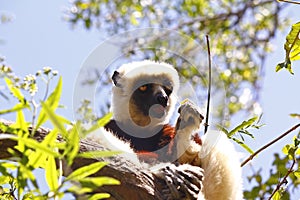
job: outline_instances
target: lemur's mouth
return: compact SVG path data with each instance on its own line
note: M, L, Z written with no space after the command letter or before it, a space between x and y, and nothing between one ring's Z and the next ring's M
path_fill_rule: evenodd
M150 116L155 118L159 118L163 117L166 113L166 107L163 106L159 104L155 104L152 106L151 107L149 111L149 114Z

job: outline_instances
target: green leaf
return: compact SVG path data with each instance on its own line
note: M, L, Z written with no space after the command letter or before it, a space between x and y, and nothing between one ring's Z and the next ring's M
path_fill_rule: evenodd
M58 176L56 168L55 158L52 156L48 156L47 162L45 170L46 179L48 186L51 192L52 191L56 191L58 187Z
M9 78L6 77L4 78L7 85L10 91L13 95L14 96L21 102L23 103L27 101L25 99L19 88L15 87L15 86Z
M6 171L7 168L8 169L15 170L17 167L16 163L12 162L3 162L5 163L0 163L0 167L4 167ZM2 173L4 172L2 171L1 171Z
M286 52L286 57L284 62L280 63L276 66L276 72L277 72L282 69L285 68L292 74L294 74L292 70L291 63L291 61L299 60L300 58L300 22L296 23L297 24L292 25L292 28L288 35L287 34L285 45L284 43L284 48Z
M11 127L14 128L19 131L17 133L19 137L23 138L27 138L29 135L28 127L28 123L26 121L23 113L22 110L18 110L20 111L17 111L17 115L15 124L12 124ZM25 145L20 139L18 143L15 147L17 149L21 152L24 152L26 143Z
M296 154L297 154L298 147L296 146L287 144L287 145L284 146L282 150L282 152L286 155L288 155L288 157L291 161L292 160L294 159ZM294 142L296 142L295 140Z
M281 193L278 191L276 191L272 198L272 200L281 200Z
M85 187L98 188L104 185L119 185L120 183L121 182L113 178L109 177L87 177L79 180L80 183Z
M297 49L295 49L292 53L291 51L290 57L291 61L299 60L300 58L300 48L298 45Z
M290 149L290 145L288 144L284 146L282 150L282 152L286 155L288 155L288 153Z
M73 185L67 189L67 192L80 195L83 194L89 193L93 191L93 190L92 188L80 186L81 187L77 186L78 185L80 185L78 184L76 185Z
M254 139L255 138L253 134L252 134L247 130L243 130L239 131L239 132L249 136L250 137ZM253 125L252 127L257 128L257 127ZM241 137L243 137L242 134Z
M257 116L254 117L246 121L244 121L239 125L229 132L228 137L232 137L235 133L243 129L248 127L254 123L258 118Z
M109 157L114 156L123 152L119 151L88 151L90 152L85 152L78 154L78 157L87 158L96 158Z
M23 196L22 200L27 200L38 199L38 197L33 194L35 193L31 192L29 192Z
M220 125L217 125L218 128L228 136L229 135L229 131L227 129Z
M285 68L292 74L294 74L291 67L291 60L289 59L288 58L285 62L281 63L279 63L276 67L276 72L277 72L282 69Z
M294 136L294 148L295 146L297 150L300 143L300 139L296 136Z
M60 97L61 97L62 87L62 77L60 77L56 87L52 93L50 95L45 102L45 104L49 105L49 106L52 110L56 110L57 106L58 108ZM36 128L40 127L42 124L46 122L48 118L47 117L46 111L43 109L42 109L39 115L37 122Z
M285 46L284 46L287 53L288 53L288 57L291 58L291 53L294 57L297 53L298 52L299 54L300 41L300 37L299 39L300 33L300 22L297 23L292 25L292 28L289 34L287 35L286 40Z
M88 200L94 200L103 199L110 198L110 194L106 193L98 193L96 194L95 194L89 197Z
M300 178L300 169L296 169L298 170L294 171L294 175L298 178Z
M12 128L14 128L22 130L22 133L23 131L26 137L29 135L28 127L29 123L27 123L24 115L22 110L18 110L20 111L17 111L17 115L15 124L11 125ZM23 136L23 133L20 135Z
M293 113L289 115L292 117L297 118L299 118L300 120L300 114L294 113Z
M79 150L79 137L78 132L76 126L74 126L69 132L69 134L67 136L67 144L64 154L65 156L66 154L67 160L68 165L70 165L72 164L74 159L77 155Z
M92 22L90 18L88 18L84 20L85 24L85 27L88 29L90 29L92 24Z
M288 157L290 160L294 160L295 158L295 153L297 149L297 147L294 147L294 146L290 148L288 153Z
M19 179L20 178L27 182L26 178L27 179L29 179L34 186L37 187L38 187L36 180L35 175L34 175L32 170L23 165L20 165L19 168L19 173L17 178ZM27 186L28 183L24 183L25 185L23 186Z
M98 121L97 119L97 124L99 127L103 127L104 126L111 120L112 116L112 112L107 113L105 116L101 117Z
M4 175L0 176L0 185L4 185L9 183L11 179L12 178L6 175L2 176Z
M67 137L68 133L65 127L64 128L64 124L62 120L61 121L62 117L59 117L61 116L55 114L54 109L49 106L49 104L45 102L41 102L42 107L46 113L46 114L49 118L52 123L60 132L65 138Z
M34 168L41 167L46 168L45 163L47 156L44 152L37 149L36 150L36 151L31 153L29 156L29 160L28 165L34 167ZM57 129L53 129L53 130L49 132L41 143L43 145L49 148L49 146L54 147L54 144L56 140L58 132Z
M233 140L237 143L247 151L251 154L255 153L254 152L250 147L240 140L236 138L230 138Z
M0 110L0 115L4 114L18 111L26 108L30 108L29 104L26 102L26 104L22 103L20 103L16 104L13 108L2 110Z
M15 136L17 135L7 134L0 134L0 140L3 139L9 139L17 141L23 141L26 146L34 149L38 149L46 153L55 157L60 157L60 154L50 149L46 146L33 139L29 138L22 138Z
M97 121L92 127L85 131L84 132L85 135L90 133L98 129L99 128L104 126L111 120L112 116L112 112L107 113L105 116L102 117L98 120Z
M141 12L136 11L134 12L130 15L130 20L131 24L135 26L139 25L139 22L138 17L139 19L138 15L142 15Z
M45 153L51 155L55 157L60 157L60 154L56 152L57 151L51 149L47 146L43 144L42 144L35 140L30 138L18 138L17 140L23 141L27 147L34 148L32 149L37 149L43 151L43 153Z
M71 180L79 180L95 173L108 164L104 162L96 162L98 163L93 163L87 166L82 167L78 169L73 172L65 179L66 181Z

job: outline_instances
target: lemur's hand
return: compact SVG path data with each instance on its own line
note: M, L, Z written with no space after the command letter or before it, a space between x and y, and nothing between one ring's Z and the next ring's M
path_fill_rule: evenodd
M163 199L170 200L177 200L181 199L192 200L196 200L199 194L202 187L203 175L203 169L197 166L193 166L188 164L179 165L171 164L162 168L156 172L154 174L157 179L164 182L163 187L158 189L162 192Z
M199 108L194 104L190 101L186 101L179 107L178 112L180 115L177 121L176 126L176 130L179 131L184 129L188 129L189 131L187 132L195 131L199 129L201 123L204 118Z

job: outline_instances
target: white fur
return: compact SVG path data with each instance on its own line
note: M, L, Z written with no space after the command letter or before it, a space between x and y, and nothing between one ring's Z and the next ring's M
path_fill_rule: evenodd
M208 131L202 140L203 144L202 145L201 150L198 155L200 159L201 165L204 171L204 175L203 188L202 192L206 200L239 200L243 199L242 186L242 172L239 160L239 156L235 149L233 145L223 132L216 131Z
M189 163L193 165L200 166L204 171L204 178L202 191L199 194L198 200L238 200L242 199L242 188L241 169L237 153L227 137L219 132L212 131L208 131L203 140L202 147L191 140L191 136L194 131L199 128L201 121L195 119L194 127L190 127L179 130L176 136L178 141L177 145L179 156L183 156L185 163ZM114 120L124 123L131 123L128 110L130 97L132 93L132 83L144 75L151 76L155 76L163 74L171 79L174 85L174 91L170 97L172 101L170 106L168 115L163 120L153 121L151 125L156 126L161 123L168 123L170 117L173 113L175 104L176 95L179 85L179 78L177 72L172 66L165 63L159 63L151 61L143 61L139 62L135 62L123 65L118 69L121 79L119 80L121 87L113 87L112 110ZM97 133L93 133L90 137L95 141L103 145L111 150L121 150L127 152L124 156L133 161L139 163L137 156L133 152L128 143L126 143L117 138L110 133L101 128Z
M179 143L177 145L177 150L179 154L181 163L189 163L193 165L200 166L204 171L203 189L199 195L198 200L240 200L243 198L242 189L242 171L240 165L238 153L235 150L233 145L225 135L225 134L218 131L208 131L202 139L202 145L200 146L190 139L191 134L184 129L177 133Z
M122 65L117 71L120 73L120 80L117 82L122 86L120 87L113 86L112 91L113 94L112 99L112 109L113 117L116 121L121 122L133 124L130 118L129 109L129 100L133 92L133 85L135 81L140 79L144 76L154 76L163 75L172 81L173 87L173 91L169 97L170 105L168 109L168 115L161 119L152 119L151 123L149 127L158 125L168 123L170 118L173 113L176 102L176 95L179 88L179 77L177 71L170 65L165 63L161 63L148 60L144 60L146 61L134 62Z
M194 133L188 130L193 130L195 129L188 128L186 129L185 129L177 131L176 138L177 142L178 141L176 145L177 151L177 157L179 158L179 162L182 164L185 163L189 163L195 165L200 165L200 161L198 157L198 155L201 149L201 147L200 145L195 143L191 138L191 133Z
M107 131L102 127L98 129L87 135L86 139L90 140L107 148L108 150L113 151L117 151L124 152L119 155L129 160L138 165L141 165L137 156L134 152L129 143L119 139L110 132Z

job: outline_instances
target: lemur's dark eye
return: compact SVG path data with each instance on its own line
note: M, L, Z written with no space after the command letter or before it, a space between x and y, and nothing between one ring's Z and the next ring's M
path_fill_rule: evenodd
M145 92L148 88L148 86L146 85L142 85L144 86L140 86L139 89L140 91Z

